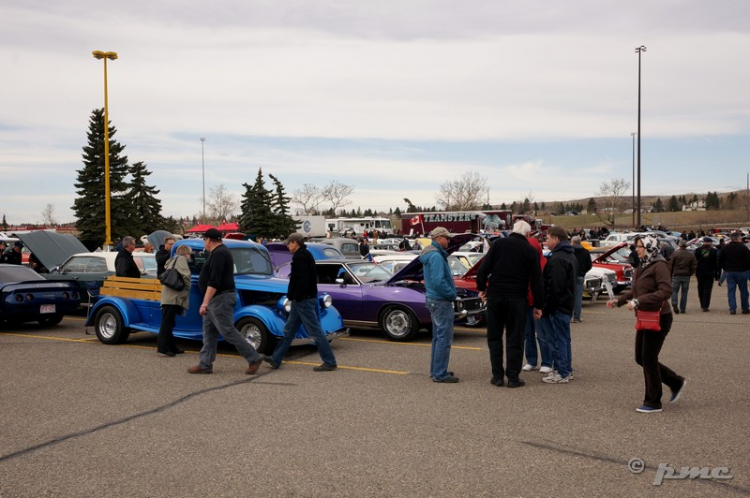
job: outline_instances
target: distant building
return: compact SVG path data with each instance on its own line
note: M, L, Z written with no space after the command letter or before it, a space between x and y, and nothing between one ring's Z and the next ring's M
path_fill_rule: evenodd
M695 201L685 205L683 205L682 210L683 211L705 211L706 209L706 205L705 200L698 200L700 201Z

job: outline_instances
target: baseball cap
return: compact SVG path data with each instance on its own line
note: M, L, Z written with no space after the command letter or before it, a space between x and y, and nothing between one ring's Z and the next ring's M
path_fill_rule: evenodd
M429 237L434 239L435 238L441 236L448 238L452 237L450 233L446 228L442 227L437 227L431 231L429 235Z
M20 241L15 241L14 246L19 248L23 248L23 243Z
M290 234L286 240L285 239L285 244L289 244L290 242L294 242L300 245L304 243L304 238L302 234L296 232L291 234Z
M215 228L210 228L204 232L203 238L206 238L216 240L220 240L222 239L222 235L220 231Z
M704 237L703 240L704 243L711 243L714 241L709 237Z

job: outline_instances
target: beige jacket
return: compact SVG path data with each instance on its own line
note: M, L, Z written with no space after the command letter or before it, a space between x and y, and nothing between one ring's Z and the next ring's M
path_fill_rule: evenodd
M177 291L166 286L162 286L161 305L178 305L185 309L189 308L189 298L191 283L191 275L186 258L183 256L176 256L169 259L165 264L165 270L169 269L173 267L182 275L185 286L182 291Z

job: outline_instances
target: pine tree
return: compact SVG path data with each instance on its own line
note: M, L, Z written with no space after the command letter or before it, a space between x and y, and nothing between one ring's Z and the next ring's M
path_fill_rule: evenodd
M272 202L272 194L265 187L265 183L263 179L262 169L259 169L255 182L252 186L246 183L242 183L245 190L241 204L241 216L239 222L239 226L241 231L259 238L273 238L276 234L273 212L271 208Z
M145 163L139 161L133 164L131 170L132 180L130 184L130 190L125 197L134 211L135 217L134 221L137 229L133 234L149 234L157 230L164 229L164 219L161 214L162 208L161 201L155 197L161 192L154 187L146 184L146 177L150 176L153 172L148 171Z
M104 171L105 167L104 148L104 122L103 109L95 109L91 114L87 136L89 142L83 149L83 168L79 170L75 186L78 197L74 202L73 210L77 218L76 227L80 232L80 238L97 246L104 244L106 236L105 215L105 184ZM126 235L135 235L133 222L134 218L133 211L125 196L129 186L125 179L128 173L128 157L121 154L125 147L113 139L116 129L109 123L109 146L111 234L114 244Z
M395 216L402 217L402 214L399 207L396 207L393 213Z
M657 198L654 204L654 211L658 213L664 212L664 207L662 202L660 198Z
M669 201L669 203L668 210L671 212L675 212L680 211L680 208L678 200L676 196L672 195Z
M8 229L8 224L6 220L6 216L4 213L3 215L1 224L4 231L7 231Z
M275 185L275 190L272 201L272 209L274 213L276 228L276 232L274 236L279 238L286 237L297 230L297 222L291 217L289 205L290 197L286 195L285 188L278 178L271 174L269 176Z

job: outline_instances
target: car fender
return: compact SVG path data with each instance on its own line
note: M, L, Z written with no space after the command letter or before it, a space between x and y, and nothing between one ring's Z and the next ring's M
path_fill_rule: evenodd
M140 314L130 299L113 296L103 296L105 297L100 297L92 307L85 323L86 326L91 326L98 311L101 307L108 305L114 306L119 311L122 316L124 327L129 328L131 323L136 323L140 321Z
M234 313L235 323L236 323L243 318L250 317L260 320L268 330L271 335L278 337L283 337L283 330L285 322L285 318L280 316L270 308L257 305L250 305L239 309Z

